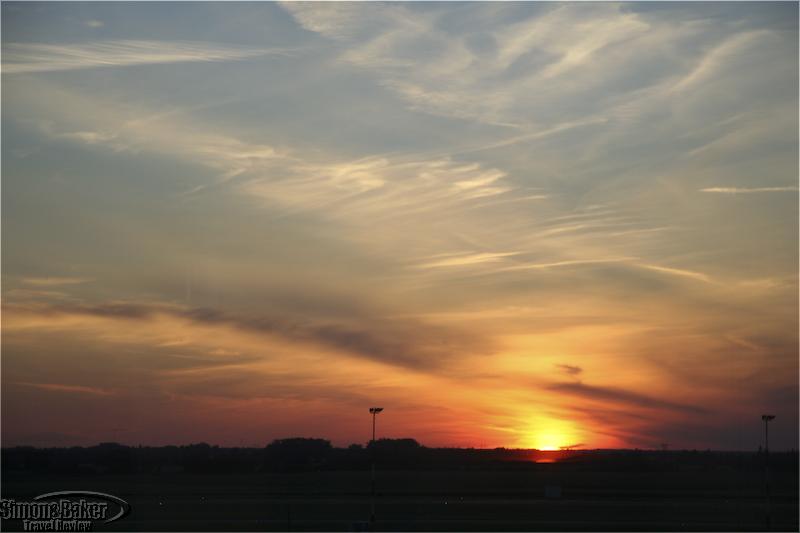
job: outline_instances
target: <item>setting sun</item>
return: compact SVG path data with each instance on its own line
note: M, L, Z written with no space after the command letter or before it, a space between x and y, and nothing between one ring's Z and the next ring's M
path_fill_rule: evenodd
M534 448L545 451L553 451L558 449L563 446L569 446L561 435L544 434L534 438Z
M580 433L570 422L561 420L543 419L533 421L525 431L525 435L520 442L520 447L549 451L559 450L563 447L575 446L584 441L581 438Z

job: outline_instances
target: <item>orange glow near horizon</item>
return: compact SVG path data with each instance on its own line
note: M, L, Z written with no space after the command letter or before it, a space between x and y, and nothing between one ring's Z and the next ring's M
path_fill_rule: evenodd
M624 407L635 414L661 411L662 420L669 422L695 416L667 393L659 393L659 379L624 367L612 382L592 360L578 374L558 365L557 361L572 361L575 356L557 341L565 337L547 333L549 350L531 341L497 352L490 362L509 371L494 377L486 360L464 356L449 369L455 376L476 368L482 372L479 378L454 379L426 369L404 368L358 357L333 346L239 325L232 319L214 322L193 320L184 307L155 307L151 314L100 314L101 308L65 307L42 310L40 305L6 305L4 309L4 344L9 351L36 350L57 370L36 379L6 379L4 386L22 407L41 397L79 408L102 399L101 419L114 419L119 405L125 405L134 421L136 409L159 414L142 418L119 436L107 434L107 428L91 419L82 419L75 442L87 445L116 438L127 444L185 444L202 441L223 445L266 443L273 439L298 436L328 438L338 447L369 440L369 427L366 406L376 397L386 409L378 421L378 434L384 438L413 438L426 446L534 449L553 453L567 447L608 448L636 446L626 435L648 435L648 429L598 416ZM81 367L64 367L59 352L80 353L83 359L102 366L109 354L132 346L162 361L158 368L138 368L139 379L148 380L161 394L154 395L127 385L127 381L83 381ZM10 415L15 425L33 433L33 420L25 410ZM562 357L537 356L547 362L523 366L523 354L562 353ZM607 366L621 366L614 357L597 350ZM10 442L29 443L24 433ZM176 418L186 423L170 432ZM447 405L446 410L431 410L432 405ZM265 421L254 431L254 420Z

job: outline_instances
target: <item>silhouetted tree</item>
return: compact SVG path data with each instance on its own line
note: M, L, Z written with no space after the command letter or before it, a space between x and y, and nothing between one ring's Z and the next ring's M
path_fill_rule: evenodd
M325 465L331 453L332 448L330 441L324 439L306 438L291 438L272 441L265 449L264 464L266 470L300 470L317 469Z

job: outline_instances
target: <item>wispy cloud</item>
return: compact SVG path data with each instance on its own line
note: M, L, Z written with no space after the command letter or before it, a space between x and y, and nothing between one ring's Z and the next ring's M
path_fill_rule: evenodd
M471 266L473 265L499 261L506 257L517 255L520 252L501 252L497 253L481 253L458 255L424 263L416 266L425 269L431 268L454 267Z
M90 145L105 143L111 143L118 135L112 132L94 131L77 131L75 132L66 132L57 135L61 138L80 141Z
M762 31L745 32L737 34L725 40L705 54L691 71L672 87L672 91L677 92L686 90L706 80L723 67L730 63L731 57L747 49L760 39L769 35L769 31Z
M24 284L42 287L50 287L66 285L71 285L87 283L92 280L87 278L73 277L26 277L21 280Z
M487 168L475 163L458 163L449 159L411 160L407 158L378 156L352 161L314 161L297 159L284 165L284 179L274 179L251 174L239 190L274 204L278 203L290 208L306 210L326 210L328 216L337 217L346 213L347 218L366 217L396 217L444 210L476 199L497 196L511 191L511 187L497 183L505 177L505 173L495 168Z
M554 268L576 266L598 264L628 262L637 258L633 257L620 257L618 258L584 259L558 261L552 262L542 263L522 264L509 267L505 269L510 271L519 270L525 270L548 269Z
M435 115L475 121L495 125L522 129L523 133L495 146L505 146L526 140L535 140L554 133L588 123L600 123L604 119L543 125L531 123L530 117L519 114L520 108L538 99L536 94L550 83L596 60L599 51L647 34L650 25L634 14L623 13L615 6L576 7L567 5L545 8L538 17L523 16L518 22L508 23L507 12L494 6L482 6L476 10L482 17L485 35L445 31L441 28L448 13L443 9L417 10L407 6L381 4L362 9L342 4L328 5L324 8L300 3L283 3L283 7L307 30L344 43L346 47L339 58L342 62L362 68L376 76L380 84L404 99L412 109ZM548 59L520 76L515 71L533 57ZM415 48L425 42L426 54L411 60L407 52Z
M63 122L74 122L69 129L54 120L38 123L40 130L51 137L95 147L104 146L118 152L147 152L165 154L194 164L199 163L218 172L218 181L198 184L186 193L196 193L215 185L229 182L234 190L284 212L322 212L326 218L361 225L367 222L371 233L377 220L406 220L410 225L431 227L427 220L450 213L455 214L467 207L484 207L487 200L542 200L548 197L544 194L517 194L529 192L528 188L514 188L504 170L469 160L456 160L448 156L432 157L391 154L348 159L337 154L309 153L300 147L271 145L242 138L180 116L160 114L149 109L121 109L112 103L98 100L88 101L80 95L45 88L41 96L64 102L73 114L79 110L86 111ZM64 115L64 104L53 110Z
M101 388L75 385L48 383L16 382L17 385L27 386L53 392L74 393L107 396L113 394L112 391Z
M9 74L60 71L90 68L185 62L209 62L239 60L272 54L288 54L288 49L276 49L252 48L203 42L181 41L111 40L74 44L13 43L4 45L2 71Z
M640 267L662 273L677 276L688 278L708 283L712 281L710 277L703 273L691 270L668 267L650 264L639 264Z
M785 186L779 187L757 187L753 188L731 187L713 187L700 189L701 192L711 193L732 194L745 194L758 193L781 192L797 192L799 187Z

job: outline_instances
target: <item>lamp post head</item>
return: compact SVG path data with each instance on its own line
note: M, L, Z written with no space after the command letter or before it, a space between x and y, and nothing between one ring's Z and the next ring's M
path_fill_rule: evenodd
M381 407L371 407L369 410L370 413L375 414L379 413L383 411L383 408Z
M761 417L763 421L768 422L776 418L776 416L774 415L762 415L762 417Z

